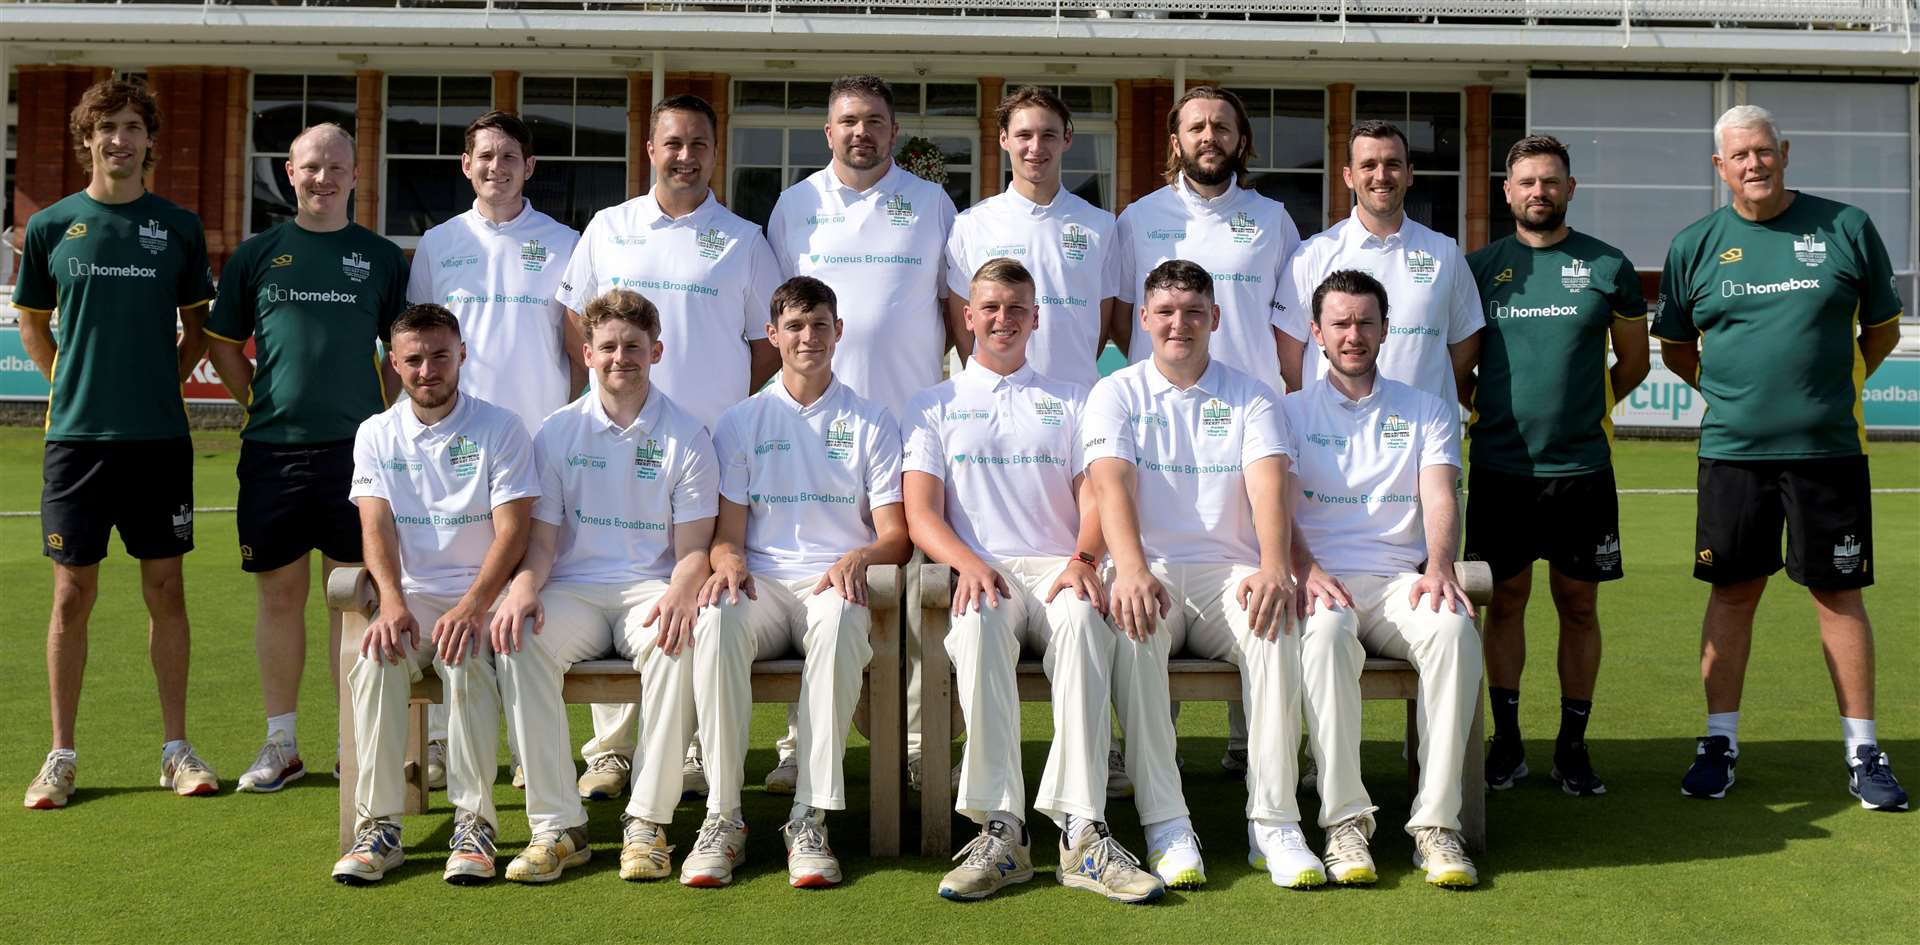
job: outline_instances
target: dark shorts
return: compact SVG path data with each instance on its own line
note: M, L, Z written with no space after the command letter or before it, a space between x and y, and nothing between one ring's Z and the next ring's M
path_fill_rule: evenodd
M1782 567L1782 525L1786 531L1784 563L1790 580L1816 590L1856 589L1872 585L1871 489L1866 456L1830 458L1772 461L1699 460L1694 577L1718 585L1735 584L1771 575Z
M337 562L357 563L362 560L360 523L356 507L348 498L353 468L353 442L348 440L322 444L287 446L243 441L237 471L239 486L237 520L242 568L248 572L266 572L294 563L316 549Z
M44 555L63 565L77 567L96 564L107 556L109 532L118 529L125 550L133 558L146 560L176 557L193 550L193 452L190 437L139 441L50 441L45 444L41 509Z
M1541 477L1512 474L1474 465L1469 471L1465 559L1488 562L1494 582L1506 581L1529 569L1536 560L1545 559L1559 573L1575 580L1591 582L1614 581L1623 577L1619 532L1618 499L1612 467L1595 472L1563 477Z

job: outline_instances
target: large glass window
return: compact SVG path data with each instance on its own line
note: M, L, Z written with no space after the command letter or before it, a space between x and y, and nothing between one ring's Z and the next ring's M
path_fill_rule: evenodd
M627 200L627 84L625 78L571 77L526 77L522 79L521 114L533 136L537 167L525 190L532 205L578 231L584 228L595 212Z
M1326 147L1325 92L1319 89L1236 88L1232 90L1246 105L1252 126L1255 156L1249 168L1252 188L1284 204L1303 238L1325 230Z
M1355 93L1354 121L1385 120L1394 123L1407 137L1414 177L1405 202L1406 215L1438 232L1459 239L1463 229L1462 205L1464 153L1464 107L1460 92L1389 91L1362 90Z
M1114 211L1115 163L1114 153L1116 136L1114 93L1111 85L1063 85L1046 82L1009 82L1005 85L1008 92L1028 84L1046 87L1058 94L1073 116L1074 142L1062 161L1062 186L1093 205L1109 211ZM1011 186L1012 160L1002 152L1002 191ZM985 103L983 111L995 109L998 103Z
M295 194L284 170L291 143L304 128L324 122L336 123L350 132L354 131L357 106L357 82L353 75L257 74L253 76L250 138L248 234L256 234L293 217L295 210Z
M472 190L458 170L466 126L492 107L492 79L484 76L390 76L387 80L384 135L385 179L381 192L384 205L383 232L392 237L418 237L428 229L464 211L472 202Z
M1513 233L1514 219L1502 187L1507 178L1506 158L1513 145L1527 135L1526 116L1526 97L1524 93L1496 93L1491 96L1489 167L1491 179L1488 200L1488 233L1489 243Z

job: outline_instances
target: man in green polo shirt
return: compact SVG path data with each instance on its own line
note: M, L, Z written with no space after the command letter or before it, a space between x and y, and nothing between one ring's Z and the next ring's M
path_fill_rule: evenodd
M390 365L377 348L404 307L408 264L398 246L348 219L356 180L354 139L337 124L320 124L302 131L291 146L285 168L296 195L296 216L242 243L225 267L209 325L210 357L223 382L248 413L237 472L240 486L237 514L242 569L257 576L256 648L267 718L267 740L237 786L242 791L273 792L306 773L296 742L296 710L306 647L305 613L310 589L312 550L322 553L323 576L341 564L361 562L361 532L356 508L348 498L356 430L362 421L386 407L386 392L399 390ZM340 627L337 614L330 619L330 668L337 683ZM252 336L258 364L249 361L242 346Z
M1667 366L1700 390L1708 406L1699 444L1695 577L1713 585L1703 625L1701 670L1707 701L1707 729L1681 787L1685 795L1722 798L1734 780L1739 709L1755 613L1769 576L1782 567L1780 531L1786 525L1786 574L1810 590L1842 719L1850 790L1868 809L1905 810L1909 804L1876 740L1873 639L1860 589L1872 584L1873 549L1869 475L1860 397L1866 379L1898 342L1901 307L1887 250L1869 217L1857 208L1785 187L1789 148L1767 110L1744 104L1728 110L1716 123L1714 165L1731 192L1730 203L1678 233L1668 253L1653 332Z
M41 513L44 553L54 565L54 598L47 640L53 747L24 797L28 809L63 808L75 789L74 729L88 649L88 628L111 530L118 529L127 553L140 561L142 590L150 617L149 649L159 691L164 730L160 783L184 796L217 792L218 779L185 739L190 634L182 581L182 556L193 547L192 447L180 388L204 349L202 326L213 291L201 223L194 214L145 190L161 116L145 87L109 80L88 88L69 118L76 151L90 178L87 188L32 215L12 303L19 310L22 345L52 386L47 417Z
M1487 310L1477 378L1464 380L1473 392L1465 556L1490 563L1495 586L1483 633L1496 734L1485 761L1489 787L1505 790L1527 773L1518 722L1519 684L1525 662L1525 618L1535 560L1548 561L1550 589L1559 619L1560 724L1550 776L1571 796L1603 795L1606 786L1593 769L1585 738L1601 655L1597 584L1623 577L1616 487L1611 462L1611 408L1649 373L1646 306L1634 268L1617 248L1567 226L1566 213L1576 186L1566 148L1551 136L1529 136L1509 149L1504 190L1517 230L1466 258ZM1610 341L1618 361L1607 364Z

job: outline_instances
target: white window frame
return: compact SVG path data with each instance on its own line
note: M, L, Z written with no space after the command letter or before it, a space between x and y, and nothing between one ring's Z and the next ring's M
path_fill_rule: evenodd
M469 72L437 73L403 72L382 75L381 92L381 145L378 172L381 198L377 209L378 232L404 249L414 249L420 240L420 236L394 236L388 234L387 205L389 164L391 160L432 162L459 161L462 154L395 154L391 152L391 138L386 132L390 114L391 82L396 78L404 79L431 78L437 80L435 111L436 127L442 107L441 98L444 92L444 81L448 79L484 79L491 83L490 74ZM494 106L493 91L490 87L488 109Z
M1071 82L1043 79L1010 79L1004 84L1007 91L1030 85L1046 88L1058 94L1066 87L1105 88L1109 95L1109 109L1103 114L1073 114L1075 148L1082 147L1078 140L1084 134L1105 135L1105 141L1096 160L1096 165L1103 166L1105 170L1094 172L1105 178L1105 192L1113 206L1104 207L1107 212L1118 215L1118 176L1117 165L1118 133L1117 112L1120 95L1116 83L1091 81ZM1000 192L1010 189L1012 177L1011 160L1002 150ZM997 123L992 141L984 142L984 146L999 150ZM979 110L983 117L994 112L982 101Z
M302 113L301 128L309 126L306 119L307 101L306 80L318 76L355 78L354 74L349 72L311 71L286 72L268 71L252 71L247 76L245 101L246 117L244 128L246 147L243 169L244 190L241 223L244 240L258 234L252 230L253 182L252 177L254 161L259 158L279 158L284 161L290 156L287 152L267 151L255 151L253 121L255 100L254 93L256 83L261 75L298 76L303 80L301 105ZM349 133L358 133L356 128L348 128ZM350 219L355 215L350 208Z
M1246 169L1249 174L1281 174L1299 176L1315 175L1320 179L1320 211L1312 230L1300 233L1303 240L1326 229L1331 197L1331 176L1340 173L1339 166L1329 167L1325 159L1328 142L1327 122L1331 104L1330 95L1324 85L1283 84L1237 84L1224 87L1237 93L1241 89L1274 92L1318 92L1321 97L1319 153L1323 156L1321 169L1269 167L1257 164L1266 158L1256 153L1255 165Z
M1467 103L1464 89L1459 87L1423 87L1416 84L1396 87L1356 87L1351 94L1349 113L1354 116L1355 123L1359 122L1357 103L1359 95L1365 93L1430 94L1450 94L1458 96L1460 123L1456 128L1461 145L1458 168L1454 170L1424 170L1415 162L1411 186L1420 186L1421 178L1452 177L1455 183L1457 215L1455 222L1455 238L1464 245L1467 227L1466 163L1469 144L1466 137L1467 117ZM1408 122L1404 116L1394 124L1399 128ZM1340 168L1331 168L1329 173L1337 173ZM1357 200L1357 196L1350 194L1350 199ZM1410 152L1409 160L1414 161Z
M630 123L623 125L622 155L617 159L609 156L578 156L570 152L577 150L578 121L570 121L569 126L573 137L569 144L569 154L559 155L536 152L535 157L540 164L595 163L608 164L619 163L624 180L631 181L631 167L635 144ZM537 72L521 74L517 79L515 100L521 108L515 113L525 120L526 86L527 79L568 79L573 81L572 93L574 108L578 109L578 81L583 80L604 80L619 79L623 84L623 93L628 99L626 107L629 115L634 107L631 86L625 84L627 78L624 73L604 73L592 72L558 73ZM627 195L615 203L631 199L632 195ZM595 213L606 208L596 208Z

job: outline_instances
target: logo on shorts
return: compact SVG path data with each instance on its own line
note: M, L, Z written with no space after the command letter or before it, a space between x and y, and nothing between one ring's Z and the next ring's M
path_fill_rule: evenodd
M1393 450L1404 450L1411 444L1411 424L1397 415L1390 413L1381 423L1381 437L1386 448Z
M1795 259L1810 267L1816 267L1825 262L1827 255L1826 243L1815 238L1814 234L1803 234L1802 239L1794 240L1792 244Z
M530 272L543 272L550 258L548 249L537 239L530 239L520 246L520 255L523 271Z
M651 481L658 479L663 463L665 452L657 439L649 437L644 444L637 446L635 454L635 473L636 479Z
M893 227L910 227L916 218L911 202L902 194L897 193L892 195L882 208Z
M448 460L454 475L458 478L465 479L473 477L477 471L480 454L480 448L477 443L461 434L455 434L448 448Z
M1069 223L1063 230L1061 238L1061 248L1065 258L1076 262L1085 260L1091 242L1086 229L1077 224Z
M1437 258L1431 253L1421 250L1410 250L1406 257L1406 266L1415 284L1424 285L1433 284L1437 276L1438 264Z
M183 541L191 541L193 530L193 509L189 503L181 503L171 517L171 524L176 538Z
M834 461L845 461L851 458L854 444L854 435L850 424L844 419L836 419L824 435L827 457Z
M1571 265L1560 267L1560 276L1563 287L1569 291L1576 292L1586 289L1591 283L1591 271L1589 266L1583 261L1575 259Z
M1718 257L1722 265L1741 262L1744 257L1743 249L1735 247L1721 253Z
M245 561L250 561L254 559L254 554L250 545L242 544L239 549L241 558Z
M282 254L271 260L271 268L285 268L291 266L295 260L293 254Z
M83 222L76 222L69 227L66 231L63 238L66 240L71 240L84 238L88 232L88 226Z
M1493 283L1497 285L1511 283L1514 279L1513 269L1509 267L1503 270L1494 277Z
M1260 231L1253 218L1243 211L1236 211L1228 224L1231 234L1232 241L1236 244L1244 245L1252 243L1258 236Z
M57 533L48 533L45 537L46 546L53 551L62 551L64 548L64 537Z
M1619 568L1621 559L1620 554L1620 543L1616 534L1610 533L1596 546L1594 556L1595 568L1606 571L1611 571Z
M1833 562L1835 570L1843 574L1850 574L1863 569L1862 546L1855 535L1849 534L1843 537L1841 543L1835 545Z
M1211 398L1201 408L1201 426L1203 435L1210 438L1226 438L1231 430L1233 407L1217 398Z
M371 275L371 264L359 252L355 252L341 258L342 273L355 282L362 282Z
M169 232L155 220L151 219L146 223L138 226L137 231L138 243L145 249L154 254L164 251L168 247Z
M1034 404L1034 410L1039 419L1040 423L1047 426L1058 427L1064 423L1064 405L1062 401L1049 397L1043 397Z
M1711 549L1700 549L1697 553L1696 560L1698 565L1710 567L1714 565L1714 557Z
M698 234L696 240L698 254L703 258L710 260L718 259L729 243L727 236L717 228L708 228L705 232Z

